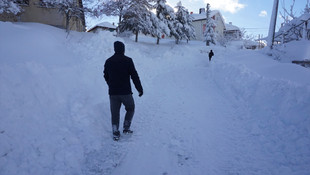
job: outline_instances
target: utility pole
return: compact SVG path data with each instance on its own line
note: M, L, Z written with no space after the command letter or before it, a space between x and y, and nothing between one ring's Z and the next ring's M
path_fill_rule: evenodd
M277 18L278 8L279 0L274 0L273 8L272 12L272 16L271 17L269 29L268 38L267 44L270 49L270 51L273 47L274 40L275 34L276 22Z

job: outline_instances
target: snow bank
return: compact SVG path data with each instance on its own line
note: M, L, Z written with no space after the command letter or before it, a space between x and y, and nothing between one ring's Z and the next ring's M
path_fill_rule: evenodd
M97 102L89 101L90 96L98 96L98 94L92 94L88 92L88 81L84 81L84 70L81 64L83 59L75 56L68 48L66 44L66 33L62 30L44 25L36 24L19 24L5 23L1 22L0 33L1 37L0 46L1 59L0 72L0 97L1 125L0 123L1 137L0 149L1 163L0 174L45 174L48 172L52 174L81 174L81 170L76 168L80 166L83 161L83 144L92 144L94 141L84 139L91 139L94 134L87 133L88 137L84 137L83 141L80 139L83 128L93 122L89 115L96 112L96 108L91 111L85 111L88 104Z
M264 155L258 155L264 157L269 157L271 160L265 160L271 164L265 166L268 171L263 174L306 174L310 171L307 167L310 162L310 152L308 148L310 146L309 133L310 120L309 116L310 112L310 90L309 86L305 86L283 80L278 80L264 77L258 74L253 72L246 67L242 66L238 67L223 63L221 64L212 65L213 72L221 72L221 74L213 74L215 82L227 98L240 113L236 120L240 120L247 134L247 141L252 142L251 146L260 144L259 148ZM244 147L245 151L250 148ZM279 168L274 169L275 166Z
M299 61L310 60L310 41L308 40L302 40L300 41L292 41L283 45L276 46L275 49L279 51L277 52L281 52L276 55L278 55L278 59L282 61L281 62L291 63L291 62L296 60Z

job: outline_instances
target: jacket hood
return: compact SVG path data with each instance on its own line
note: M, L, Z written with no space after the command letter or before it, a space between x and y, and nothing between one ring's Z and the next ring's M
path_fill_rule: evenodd
M115 53L120 54L124 54L125 50L125 46L122 42L118 41L114 42L114 49Z

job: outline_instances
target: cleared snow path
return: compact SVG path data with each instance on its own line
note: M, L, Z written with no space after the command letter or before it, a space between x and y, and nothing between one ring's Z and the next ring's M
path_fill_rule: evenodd
M134 133L132 137L124 136L119 143L111 143L110 154L105 160L112 158L116 162L107 174L184 174L267 174L303 174L309 172L309 151L306 147L309 143L309 136L300 133L307 132L309 121L308 115L310 98L309 93L309 88L297 85L292 82L265 77L248 69L246 65L231 64L229 60L223 61L231 52L218 51L219 55L210 65L207 60L204 52L198 52L189 51L190 47L182 46L172 46L171 50L167 47L153 46L148 62L144 60L144 56L133 49L129 51L129 55L136 55L135 59L145 90L145 95L141 98L136 97L137 109L133 124ZM257 54L246 52L230 59L244 59ZM144 46L140 45L139 49L143 50ZM291 121L297 125L289 124ZM298 140L299 144L293 141Z
M236 144L233 139L235 129L233 129L235 114L233 107L225 98L214 84L208 75L208 67L176 70L160 75L153 80L153 90L150 95L152 98L145 99L151 101L155 99L147 109L153 109L144 111L138 114L140 117L147 118L137 126L139 128L137 132L142 132L140 137L136 142L136 147L134 146L125 159L124 164L118 169L116 169L115 174L207 174L226 173L234 171L233 169L235 159L231 149Z

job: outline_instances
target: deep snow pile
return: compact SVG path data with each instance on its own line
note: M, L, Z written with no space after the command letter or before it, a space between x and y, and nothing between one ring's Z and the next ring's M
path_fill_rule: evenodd
M308 40L301 40L299 41L293 41L275 46L275 50L274 52L275 58L285 63L290 63L293 61L299 61L310 60L310 41Z
M156 39L141 37L138 44L131 39L117 38L106 32L97 34L72 32L67 38L64 31L41 24L22 23L16 24L0 22L0 144L0 174L90 174L94 175L111 174L265 174L310 174L310 70L296 65L276 62L267 56L255 51L239 50L234 47L223 48L219 47L206 48L202 42L182 43L178 45L169 40L162 40L160 45L154 44ZM136 112L133 123L134 134L130 136L122 136L120 142L114 142L111 137L109 104L106 85L102 76L103 65L106 59L113 54L113 43L116 39L126 43L126 55L133 58L146 94L140 99L135 92ZM215 53L213 61L209 63L207 57L208 49L213 49ZM310 43L302 43L300 47L309 47ZM284 50L291 55L290 47ZM310 55L302 50L306 57Z

